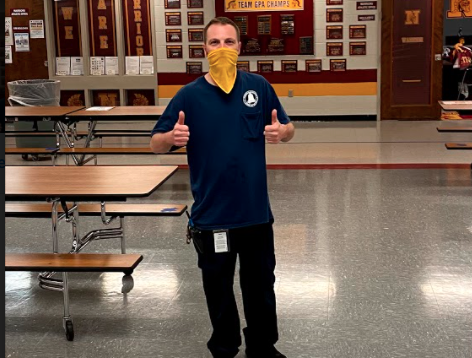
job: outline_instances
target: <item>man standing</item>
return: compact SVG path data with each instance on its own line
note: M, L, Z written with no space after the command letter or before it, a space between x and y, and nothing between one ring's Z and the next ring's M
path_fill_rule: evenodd
M234 274L238 255L240 267L240 279L244 310L247 326L244 331L247 358L285 357L274 346L278 339L278 334L274 285L275 256L274 252L273 221L268 195L265 150L265 142L273 144L290 141L294 134L294 127L281 105L271 85L261 76L236 70L237 59L241 48L239 30L235 23L223 16L210 21L204 29L204 46L210 70L206 75L183 87L171 101L154 128L150 145L154 153L163 153L181 146L187 146L191 186L194 201L189 222L189 230L198 254L198 265L202 272L202 277L213 333L207 345L213 356L219 358L231 358L237 355L241 343L240 322L233 289Z

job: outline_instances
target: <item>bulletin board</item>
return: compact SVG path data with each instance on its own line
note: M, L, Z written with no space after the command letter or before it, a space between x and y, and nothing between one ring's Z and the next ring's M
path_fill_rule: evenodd
M314 18L313 1L304 1L304 10L298 11L256 11L234 12L225 12L225 2L220 0L215 0L215 11L217 17L222 16L227 17L233 20L239 17L247 17L247 35L241 35L242 46L241 51L241 56L262 55L302 55L313 54L314 42ZM293 16L294 26L294 33L289 35L282 34L281 26L283 19L282 17L288 15ZM258 34L258 18L261 16L270 16L270 34L262 35ZM261 47L259 52L250 52L246 51L247 48L252 49L257 48L257 46ZM283 45L282 50L279 40L281 38ZM311 52L306 50L307 46L311 48ZM301 47L305 47L305 49L301 51ZM249 46L246 44L251 41Z

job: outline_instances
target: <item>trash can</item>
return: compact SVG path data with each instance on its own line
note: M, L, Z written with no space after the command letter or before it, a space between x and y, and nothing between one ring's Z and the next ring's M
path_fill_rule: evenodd
M60 81L56 80L42 79L35 79L33 80L22 80L12 81L7 83L9 94L8 101L11 106L60 106ZM16 147L25 147L40 148L55 147L57 140L53 137L16 137ZM14 131L54 131L54 122L32 121L19 121L14 123Z

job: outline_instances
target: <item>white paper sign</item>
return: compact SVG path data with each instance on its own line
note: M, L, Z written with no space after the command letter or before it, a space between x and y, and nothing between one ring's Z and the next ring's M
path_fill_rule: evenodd
M71 66L70 57L56 57L56 75L61 76L70 75Z
M31 20L29 21L30 29L30 36L32 39L35 38L44 38L44 24L43 20Z
M109 75L117 75L119 74L118 63L118 57L106 57L105 60L105 64L106 74Z
M76 76L84 75L83 74L83 58L81 57L71 57L71 75Z
M5 49L5 64L11 64L13 63L12 54L12 47L10 46L6 46Z
M153 56L140 56L140 74L147 75L151 75L154 73L153 62Z
M103 57L91 57L90 59L90 63L91 69L90 67L91 75L104 75L105 73L105 58Z
M18 52L28 52L30 51L29 40L29 34L27 33L16 33L14 34L15 44L15 51Z
M11 17L5 17L5 46L12 46L14 45L13 38L12 19Z
M113 106L108 107L106 106L94 106L96 107L91 107L86 109L86 111L108 111L114 108Z
M126 74L129 75L135 75L139 74L139 57L137 56L126 56L126 61L125 59L126 67Z

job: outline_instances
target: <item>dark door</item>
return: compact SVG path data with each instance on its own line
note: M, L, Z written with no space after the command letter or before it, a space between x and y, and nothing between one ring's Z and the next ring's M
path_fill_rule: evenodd
M440 109L437 101L441 99L442 77L442 40L443 0L391 0L382 2L382 32L381 103L381 119L439 119Z
M9 95L7 85L8 82L22 79L49 79L47 64L47 50L45 38L29 38L30 52L15 52L15 45L12 46L12 56L13 64L5 64L5 102L8 104L7 100ZM5 16L12 17L13 33L29 33L29 20L42 20L46 28L44 13L44 4L43 0L6 0L5 5ZM26 9L28 15L14 16L10 15L12 9Z

